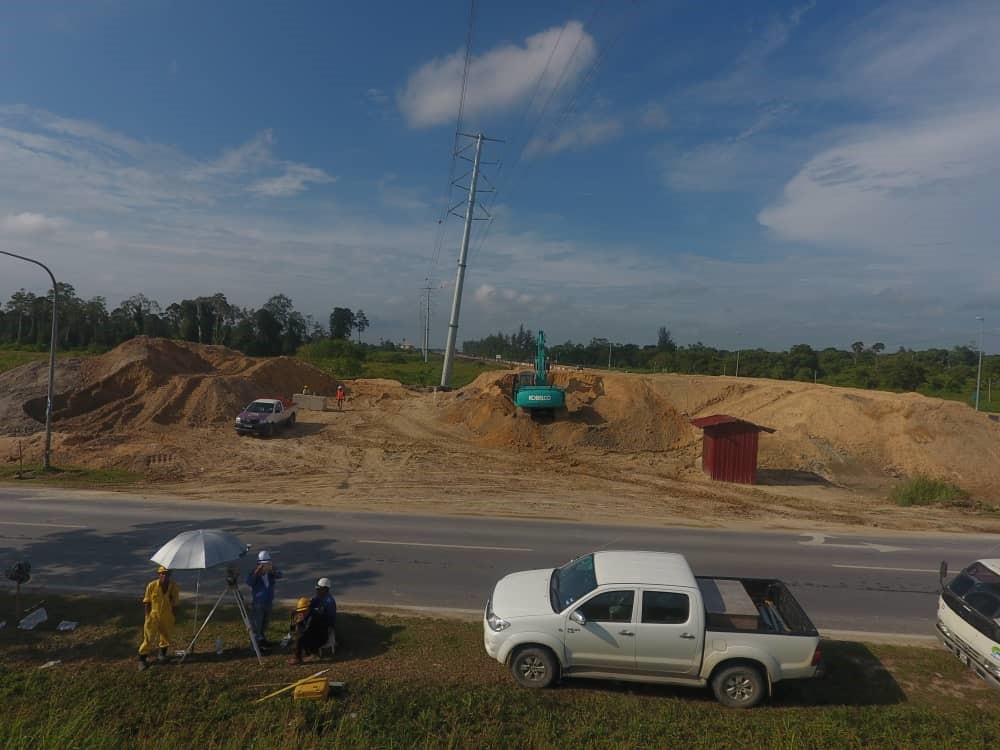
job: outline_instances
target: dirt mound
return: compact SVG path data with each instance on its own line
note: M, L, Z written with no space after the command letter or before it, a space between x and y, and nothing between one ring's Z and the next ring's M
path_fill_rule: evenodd
M551 424L539 424L516 411L510 396L513 373L487 373L451 397L441 410L444 421L467 425L482 446L566 450L587 447L615 453L676 452L693 465L700 455L701 431L691 426L689 419L716 414L728 414L778 430L760 440L759 466L766 469L808 473L835 483L856 484L922 474L953 481L966 488L979 490L1000 485L1000 423L961 404L912 394L897 394L783 381L671 375L638 375L559 372L552 375L552 382L566 389L568 411Z
M515 374L485 373L464 389L458 391L444 408L444 420L464 424L476 434L481 444L492 447L525 447L560 450L583 446L615 452L665 451L676 447L689 436L686 423L669 401L642 381L584 373L555 372L549 380L566 391L567 410L551 423L536 422L516 409L511 398L511 388Z
M48 360L42 360L0 373L0 435L17 436L29 435L38 431L44 424L44 414L48 385ZM59 359L55 369L54 392L58 394L70 391L78 387L82 379L81 372L84 359ZM25 411L25 403L37 401L41 405L36 411L37 419Z
M79 362L75 379L70 388L59 389L54 400L53 418L56 430L87 435L131 432L151 426L202 426L226 423L247 403L257 397L289 397L306 385L315 393L328 396L335 391L337 381L313 366L292 358L254 359L224 347L142 337L125 343L107 354ZM23 402L23 411L39 422L44 419L45 396Z

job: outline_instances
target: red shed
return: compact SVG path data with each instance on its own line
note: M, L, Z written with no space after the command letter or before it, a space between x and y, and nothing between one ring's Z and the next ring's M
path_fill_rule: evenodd
M715 415L691 420L693 426L704 429L702 464L703 470L714 480L748 484L756 484L758 444L758 433L762 431L773 433L774 429L762 426L727 415Z

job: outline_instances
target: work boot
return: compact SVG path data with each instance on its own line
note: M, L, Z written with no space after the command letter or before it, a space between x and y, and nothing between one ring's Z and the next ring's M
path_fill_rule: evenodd
M138 657L138 669L140 672L145 670L149 668L149 664L148 663L145 655L140 654Z
M167 648L163 647L159 649L157 657L158 663L164 664L169 661L169 657L167 653Z

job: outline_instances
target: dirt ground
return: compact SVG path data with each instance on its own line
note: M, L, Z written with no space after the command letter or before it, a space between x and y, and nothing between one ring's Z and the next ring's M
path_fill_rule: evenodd
M288 396L307 385L314 393L332 396L338 381L303 362L287 358L257 360L224 348L140 337L101 357L59 363L54 414L53 463L129 469L143 474L142 491L196 498L314 505L353 510L529 517L643 524L815 530L854 527L905 530L1000 532L1000 513L981 510L994 504L1000 481L1000 423L957 403L923 397L760 379L670 375L638 375L592 371L554 372L555 382L567 389L568 413L548 425L516 413L507 395L510 373L488 372L462 390L435 393L405 388L393 380L345 380L348 400L343 410L301 411L297 425L269 440L237 436L231 418L253 397ZM725 413L777 430L761 434L758 486L713 483L700 471L701 433L689 419ZM12 460L21 441L27 456L40 457L46 369L34 363L0 375L0 460ZM899 508L887 498L896 481L917 474L951 481L972 492L980 508Z

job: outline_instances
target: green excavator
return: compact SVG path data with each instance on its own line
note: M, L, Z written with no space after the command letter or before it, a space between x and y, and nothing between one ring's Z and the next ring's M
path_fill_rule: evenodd
M515 405L529 414L533 419L541 421L550 421L555 418L556 411L565 408L566 402L564 389L548 384L548 366L544 332L539 330L537 340L536 368L534 372L525 372L517 373L514 380L512 397Z

